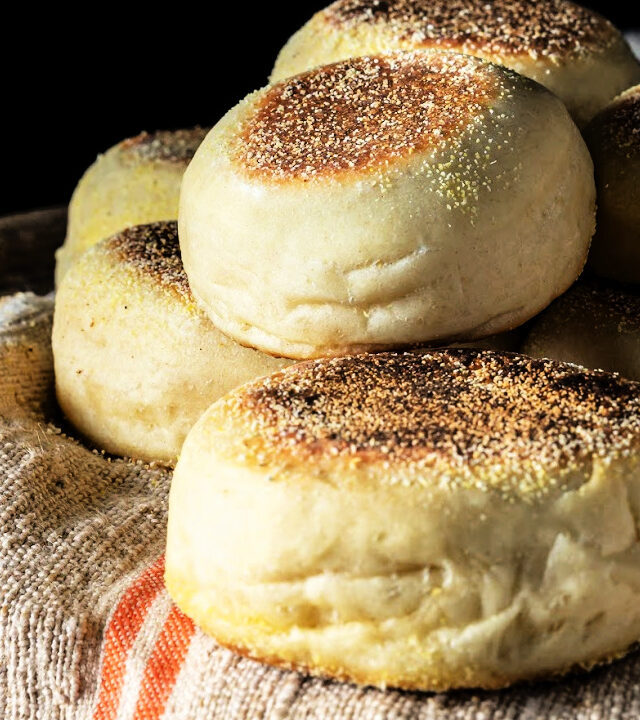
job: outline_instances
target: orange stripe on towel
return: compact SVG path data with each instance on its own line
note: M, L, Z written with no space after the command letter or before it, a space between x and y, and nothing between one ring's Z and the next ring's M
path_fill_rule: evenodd
M132 720L156 720L162 715L183 663L195 630L194 623L174 605L170 611L145 670L135 711Z
M149 568L130 586L121 599L107 627L105 635L103 662L101 672L100 689L94 715L94 720L114 720L117 715L126 674L127 659L149 611L154 601L164 587L164 555Z

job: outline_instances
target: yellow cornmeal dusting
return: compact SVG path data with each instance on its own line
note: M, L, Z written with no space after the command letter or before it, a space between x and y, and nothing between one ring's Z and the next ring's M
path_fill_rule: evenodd
M467 477L472 487L510 492L516 482L519 495L546 493L553 478L588 466L596 458L609 459L628 455L640 442L640 385L611 374L584 370L572 365L511 354L461 349L450 349L422 354L388 353L323 360L302 364L244 388L227 399L224 410L250 430L242 436L247 447L258 447L273 457L331 457L386 464L400 477L408 467L413 471L446 465L458 478Z
M152 162L159 162L172 163L186 166L192 158L208 132L207 128L196 127L191 129L172 131L158 131L153 133L143 132L137 136L123 141L120 145L120 151L124 156Z
M613 150L630 158L640 157L640 86L636 86L622 94L598 115L587 129L586 134L588 141L593 144L601 143L607 149Z
M413 47L437 47L462 50L471 54L514 55L527 54L535 59L540 56L556 59L603 51L620 35L611 23L596 13L566 0L340 0L321 13L328 22L341 28L350 28L365 24L385 26L389 33Z
M105 244L106 252L111 254L120 262L146 279L176 293L190 305L195 304L183 266L179 243L177 221L161 221L149 224L136 226L124 230L107 240Z
M360 172L386 168L392 161L449 144L465 130L481 124L496 96L509 94L508 82L493 67L476 59L454 54L394 53L389 55L352 59L313 70L276 85L267 91L238 136L232 154L245 171L265 179L285 181L291 178L307 180L356 170ZM441 172L446 176L448 169L445 162Z

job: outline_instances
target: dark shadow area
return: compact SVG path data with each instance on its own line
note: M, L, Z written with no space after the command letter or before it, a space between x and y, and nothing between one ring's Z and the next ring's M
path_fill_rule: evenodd
M55 256L55 250L63 243L66 227L66 206L9 216L0 217L0 296L20 291L29 291L44 295L53 290L53 279Z
M192 12L180 15L178 7L169 15L128 7L125 15L111 5L93 9L90 21L80 17L68 22L57 6L37 11L25 5L15 7L16 19L5 26L5 36L0 53L3 68L2 157L2 192L0 196L0 215L66 204L79 177L102 150L141 131L214 124L225 112L249 92L265 84L278 51L290 35L327 3L315 1L308 3L242 3L217 5L203 18ZM603 12L621 28L640 25L634 3L592 2L591 6Z

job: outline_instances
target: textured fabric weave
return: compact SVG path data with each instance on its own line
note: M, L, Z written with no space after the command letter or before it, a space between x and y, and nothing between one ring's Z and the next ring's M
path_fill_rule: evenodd
M203 634L171 603L162 581L169 471L101 455L74 439L57 414L54 400L50 342L52 300L16 295L0 302L0 717L10 720L17 718L123 720L201 720L222 718L232 720L409 720L500 720L549 718L553 720L640 719L640 652L604 668L555 682L521 686L502 692L460 692L436 695L379 690L326 681L266 667L223 649Z

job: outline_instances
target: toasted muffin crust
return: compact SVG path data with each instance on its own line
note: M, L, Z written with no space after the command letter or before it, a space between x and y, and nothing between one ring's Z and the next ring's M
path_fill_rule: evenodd
M178 237L177 221L161 221L128 228L108 239L105 243L105 252L113 255L115 259L142 276L146 280L165 288L172 290L190 303L194 302L182 262Z
M194 127L194 128L171 131L142 132L136 136L125 140L120 144L119 149L122 156L130 155L138 161L163 162L187 165L208 132L209 128Z
M438 146L457 136L487 111L496 96L507 91L506 84L488 65L457 54L424 54L418 52L352 59L316 69L276 85L267 92L247 122L237 141L235 158L248 172L270 180L308 179L354 171L364 171L386 167L389 163Z
M421 353L388 353L353 356L305 363L245 388L228 399L225 409L249 427L246 445L268 456L314 456L341 457L358 462L388 463L419 471L432 466L447 466L458 472L479 473L494 488L523 495L545 493L550 487L538 485L530 472L536 468L567 476L597 458L610 458L623 455L640 442L640 385L605 372L589 371L568 364L505 353L460 349L448 349ZM527 471L512 473L514 468Z
M600 15L577 4L563 0L494 0L490 2L483 0L340 0L325 10L327 23L346 28L361 24L387 24L399 38L410 41L415 45L434 46L471 52L481 50L499 54L542 56L560 58L594 52L608 46L616 40L617 32L613 25Z

